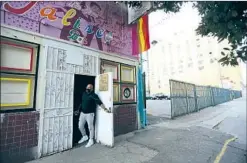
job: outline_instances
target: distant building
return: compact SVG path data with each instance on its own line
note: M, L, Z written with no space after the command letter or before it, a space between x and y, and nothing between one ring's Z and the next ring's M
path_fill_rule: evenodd
M208 37L199 37L192 33L185 33L174 34L174 39L165 40L165 39L153 46L148 53L149 59L148 63L149 67L148 74L150 89L150 94L162 93L169 94L169 80L172 79L196 84L201 85L207 85L226 88L231 89L241 90L241 71L240 67L236 67L226 66L222 67L218 61L222 56L221 53L224 47L229 47L226 41L219 44L216 39Z
M200 18L197 11L192 8L192 4L187 3L178 14L166 14L162 11L156 12L150 14L150 33L151 41L156 40L155 44L151 46L151 49L143 57L149 61L144 62L144 69L147 75L147 91L151 94L162 93L169 94L169 80L172 79L202 85L208 85L240 90L244 82L243 77L242 68L238 67L222 67L217 61L222 57L221 52L223 48L229 46L228 42L225 40L220 43L218 43L217 39L212 37L203 37L196 35L195 30L200 22Z

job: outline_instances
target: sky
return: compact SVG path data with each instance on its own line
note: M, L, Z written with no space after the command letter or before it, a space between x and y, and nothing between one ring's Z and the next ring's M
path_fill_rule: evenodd
M149 17L150 40L161 40L165 37L168 38L170 37L176 32L191 30L195 30L197 26L198 26L200 21L200 17L197 11L197 10L192 8L192 3L186 3L181 9L179 13L173 14L166 14L166 13L162 11L152 12Z

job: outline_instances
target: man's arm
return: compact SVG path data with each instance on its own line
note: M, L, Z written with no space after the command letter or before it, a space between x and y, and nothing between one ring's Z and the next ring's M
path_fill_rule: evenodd
M97 94L93 94L92 97L95 101L97 105L101 106L103 104L101 100L99 98Z
M100 99L97 94L94 94L93 97L94 101L95 99L96 104L97 104L103 109L107 112L111 112L108 110L107 110L105 106Z

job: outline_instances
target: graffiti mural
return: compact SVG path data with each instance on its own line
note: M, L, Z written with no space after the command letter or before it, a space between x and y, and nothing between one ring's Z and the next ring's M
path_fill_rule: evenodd
M76 2L69 1L63 2L56 1L56 2L49 1L43 2L14 1L12 2L2 2L1 11L1 23L26 30L61 39L77 43L81 45L104 51L125 55L132 55L132 38L131 27L127 26L127 10L114 2Z

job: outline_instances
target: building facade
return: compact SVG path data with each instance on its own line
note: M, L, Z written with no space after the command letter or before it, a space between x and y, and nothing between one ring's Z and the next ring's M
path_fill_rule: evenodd
M112 112L114 119L114 136L127 133L137 129L139 125L136 95L136 68L138 64L138 60L132 56L132 42L131 27L127 26L127 10L126 6L109 2L35 2L3 2L1 9L1 117L0 157L2 163L9 162L22 162L59 152L72 148L76 137L76 127L78 124L78 117L74 116L73 111L80 105L81 94L86 85L90 83L94 84L95 77L101 73L112 72L113 76L113 108Z
M161 11L154 12L150 14L150 38L153 41L157 41L157 44L152 46L146 55L148 55L146 64L148 65L146 70L149 77L147 81L149 81L150 92L151 94L162 93L169 94L169 79L173 79L192 83L200 85L209 85L240 90L241 75L242 68L238 67L222 67L217 61L222 57L221 52L223 48L230 46L226 40L220 43L214 37L203 37L196 35L195 29L196 30L201 20L198 10L194 8L192 3L186 3L181 8L179 12L174 14L168 14Z
M222 43L218 43L216 39L209 37L200 37L195 34L195 32L188 33L183 31L180 33L174 33L174 38L164 39L157 44L152 46L148 53L149 57L148 56L149 72L150 90L151 94L162 93L169 94L170 89L169 86L169 80L172 79L192 83L199 85L207 85L226 88L230 89L241 90L241 81L242 76L240 67L223 66L217 61L222 57L221 52L225 47L229 47L227 41L223 41Z

